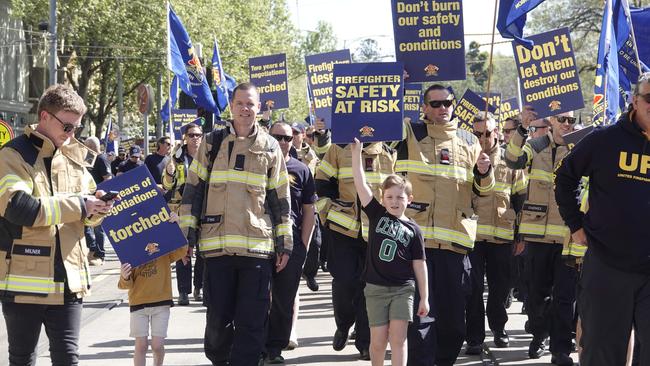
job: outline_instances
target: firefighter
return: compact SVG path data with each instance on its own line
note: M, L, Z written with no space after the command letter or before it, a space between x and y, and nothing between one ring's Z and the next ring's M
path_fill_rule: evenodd
M485 337L485 322L486 308L483 301L484 285L484 278L487 274L488 287L487 308L488 324L493 334L495 345L499 348L509 347L509 339L504 327L508 319L506 304L510 289L512 245L516 235L516 215L520 210L525 198L526 180L523 171L508 169L504 158L505 148L498 144L498 136L497 123L492 115L479 112L473 119L473 130L481 145L482 150L489 155L495 177L495 186L492 192L484 196L473 195L473 206L478 216L477 237L473 251L469 255L472 267L471 272L472 292L468 300L466 313L467 329L467 348L465 353L469 355L477 355L481 354Z
M112 207L113 201L105 202L97 198L103 195L102 191L95 192L95 183L87 168L92 167L96 154L74 138L74 133L79 130L86 107L81 97L70 86L54 85L45 90L37 106L38 124L25 127L25 134L8 142L0 151L0 298L7 329L9 365L34 365L37 357L36 349L43 324L50 342L50 355L53 365L77 365L79 357L78 344L83 297L90 292L90 279L84 233L84 225L95 226Z
M262 356L265 338L264 332L270 304L270 283L273 265L278 273L286 266L293 247L292 228L290 209L289 179L284 159L277 141L257 124L255 118L260 109L259 93L253 84L243 83L235 88L230 106L234 120L226 128L212 132L204 137L196 157L190 166L181 204L181 225L187 236L190 247L198 246L199 253L204 257L204 303L207 307L204 347L207 358L215 365L256 366Z
M563 136L573 130L576 119L571 111L549 117L552 131L543 136L526 141L531 121L536 120L536 113L529 107L524 107L522 114L522 124L515 132L510 141L506 150L506 162L511 169L528 169L528 186L527 199L522 208L520 221L519 232L526 242L528 282L529 288L527 307L530 330L533 335L527 355L533 359L540 358L545 351L547 338L550 334L550 350L552 354L552 362L557 365L574 365L570 355L572 348L572 335L574 327L574 306L576 293L577 275L576 258L563 259L562 253L565 242L569 239L570 232L561 217L554 197L553 172L570 150L564 142Z

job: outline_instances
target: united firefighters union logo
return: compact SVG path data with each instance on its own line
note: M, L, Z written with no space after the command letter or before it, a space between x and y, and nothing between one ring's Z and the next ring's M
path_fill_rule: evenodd
M359 131L361 135L361 137L373 137L375 129L371 127L366 125L367 126L362 127Z
M428 64L424 69L426 76L438 76L439 67L436 67L438 66L432 64Z
M551 111L553 111L561 109L561 102L556 100L554 100L549 103L549 107L551 108Z
M152 243L148 243L145 247L145 250L148 254L150 256L160 251L158 243L150 242Z
M186 65L186 70L188 73L190 83L195 86L198 86L202 85L204 78L202 67L199 59L196 55L193 46L188 51L190 58Z
M270 110L274 108L275 102L272 100L267 100L265 103L266 106L268 110Z

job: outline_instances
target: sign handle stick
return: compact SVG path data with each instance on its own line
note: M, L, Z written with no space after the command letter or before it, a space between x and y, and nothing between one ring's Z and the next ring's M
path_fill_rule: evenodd
M495 0L494 11L493 22L492 35L490 47L490 53L488 67L488 73L487 88L486 95L485 112L487 116L489 102L488 102L490 95L491 82L493 67L493 55L494 43L496 28L497 14L498 4L498 0Z
M634 27L633 24L629 7L629 2L626 1L624 10L626 14L626 18L629 20L631 36L633 41L635 54L639 76L641 76L642 72L641 63L638 51L638 47L634 31Z

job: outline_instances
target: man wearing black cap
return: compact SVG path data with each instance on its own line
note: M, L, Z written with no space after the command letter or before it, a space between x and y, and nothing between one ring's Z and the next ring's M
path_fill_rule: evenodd
M115 159L111 162L111 172L113 176L117 175L118 169L120 164L126 161L126 150L122 147L121 146L118 150L118 154Z
M140 160L141 156L141 148L136 145L129 148L129 159L125 161L119 165L117 174L115 175L120 175L140 166L144 163Z

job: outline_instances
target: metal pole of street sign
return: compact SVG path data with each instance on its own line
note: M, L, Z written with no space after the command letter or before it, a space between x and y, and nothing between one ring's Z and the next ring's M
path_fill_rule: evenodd
M57 21L56 0L50 0L50 16L49 23L50 27L49 32L50 42L49 73L49 85L53 85L57 83Z

